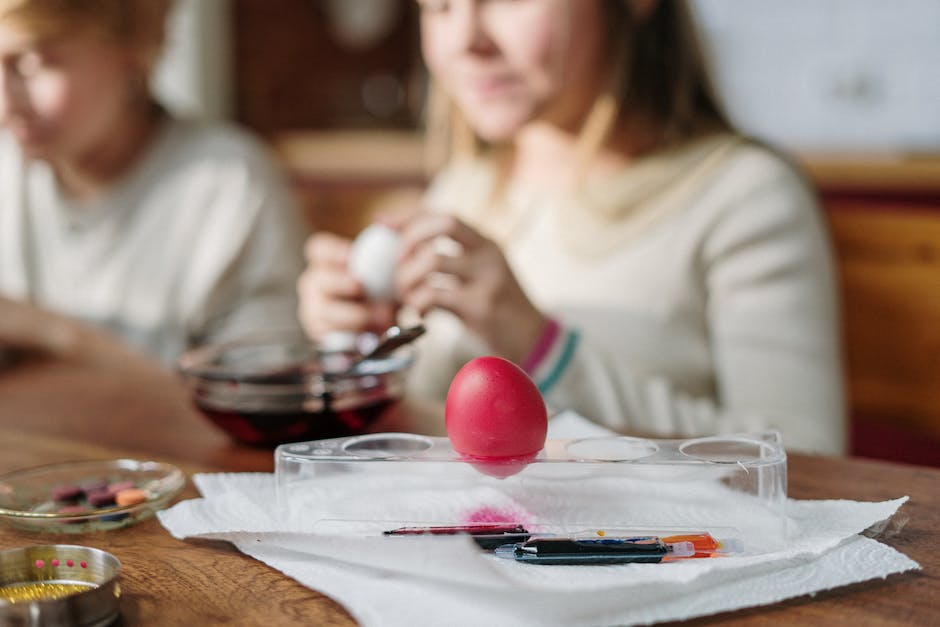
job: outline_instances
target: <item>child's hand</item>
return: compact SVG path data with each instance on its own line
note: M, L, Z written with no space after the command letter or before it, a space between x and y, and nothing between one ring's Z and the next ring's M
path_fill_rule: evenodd
M401 226L400 258L396 277L398 294L403 304L413 306L421 315L434 308L441 308L456 314L467 327L485 341L494 353L520 364L535 343L546 319L530 301L518 283L498 245L453 216L439 213L424 213L416 216ZM456 242L459 254L444 254L434 243L441 238L447 238Z
M36 354L57 359L63 359L91 365L114 365L118 367L126 367L133 362L148 366L157 364L126 344L119 338L103 330L29 303L21 302L0 296L0 348L26 354Z
M311 338L320 339L332 331L366 331L381 332L394 322L395 307L394 303L374 303L367 301L363 286L349 271L349 259L352 241L330 233L317 233L309 238L305 246L308 267L298 280L299 310L299 319L306 332Z
M67 320L30 304L14 300L0 296L0 347L30 352L47 353L58 353L65 350L69 344L73 335Z

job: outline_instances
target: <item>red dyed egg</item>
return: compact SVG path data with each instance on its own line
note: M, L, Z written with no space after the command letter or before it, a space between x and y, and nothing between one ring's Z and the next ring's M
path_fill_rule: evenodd
M446 399L445 416L446 429L454 450L464 456L485 463L476 467L495 476L505 476L519 471L525 464L510 465L513 460L526 461L536 455L544 446L547 428L547 411L539 390L526 373L514 363L498 357L489 356L473 359L462 367L451 382Z

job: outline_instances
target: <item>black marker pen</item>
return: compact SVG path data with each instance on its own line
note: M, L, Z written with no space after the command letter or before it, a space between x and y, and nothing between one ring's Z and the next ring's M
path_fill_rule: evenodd
M521 562L553 565L648 563L660 563L668 556L680 557L694 555L695 550L691 542L682 542L666 544L659 537L643 537L583 539L561 538L539 538L512 545L505 545L497 548L496 554L501 557L511 558Z

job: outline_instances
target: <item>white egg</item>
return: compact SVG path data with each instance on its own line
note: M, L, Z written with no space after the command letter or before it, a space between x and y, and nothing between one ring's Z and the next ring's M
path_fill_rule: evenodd
M377 301L391 300L395 297L394 275L399 245L399 234L388 226L376 223L365 228L355 239L352 245L350 261L350 271L363 285L369 299Z

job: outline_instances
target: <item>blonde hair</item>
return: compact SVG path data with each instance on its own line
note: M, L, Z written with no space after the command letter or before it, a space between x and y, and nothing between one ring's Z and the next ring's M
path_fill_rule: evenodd
M713 89L691 13L685 0L658 0L649 15L639 17L631 0L597 0L602 2L606 28L606 58L611 59L608 85L599 94L582 125L579 137L579 163L585 163L604 146L614 129L630 117L648 122L657 130L657 149L713 132L732 130ZM432 81L429 93L427 133L429 161L438 165L450 159L478 154L489 146L474 133L454 102Z
M126 45L135 51L145 64L145 70L149 72L164 42L166 22L173 0L0 0L0 22L10 22L43 36L53 36L73 31L78 27L94 28L121 45Z

